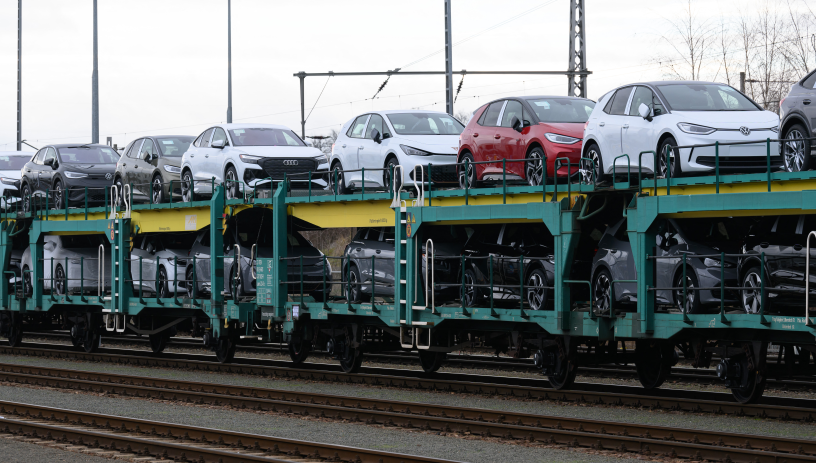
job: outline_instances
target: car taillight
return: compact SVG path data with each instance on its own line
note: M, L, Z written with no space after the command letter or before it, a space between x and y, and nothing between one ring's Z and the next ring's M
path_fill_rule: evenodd
M334 142L332 145L331 152L334 153L334 149L335 145Z
M588 120L587 122L585 122L584 129L585 131L588 125Z

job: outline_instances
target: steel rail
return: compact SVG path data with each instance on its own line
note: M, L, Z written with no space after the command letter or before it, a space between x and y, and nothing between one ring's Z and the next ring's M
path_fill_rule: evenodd
M733 461L776 461L767 452L786 454L786 461L816 461L816 441L812 440L702 430L554 416L381 399L375 399L274 389L80 371L9 364L0 364L5 377L13 381L36 385L116 394L176 401L291 414L441 432L451 432L532 442L569 444L573 446L633 451L643 453L647 448L654 454L724 459L729 458Z
M130 454L150 456L178 461L197 461L230 463L251 462L285 462L302 461L306 458L347 462L369 462L416 463L428 461L442 463L450 463L447 460L290 439L116 416L4 401L0 401L0 413L5 414L0 420L0 432L38 439L51 440Z
M124 364L128 365L261 376L287 380L302 380L352 384L363 384L385 387L511 397L586 404L620 406L700 413L709 413L816 422L816 401L778 397L764 397L764 404L742 404L735 402L730 394L672 389L647 391L638 387L585 383L578 383L575 390L554 390L546 380L505 377L488 377L459 374L428 374L406 370L370 369L372 373L344 373L333 365L311 365L312 369L257 364L223 364L209 361L102 353L88 353L70 350L1 347L0 353ZM337 370L327 370L330 366Z

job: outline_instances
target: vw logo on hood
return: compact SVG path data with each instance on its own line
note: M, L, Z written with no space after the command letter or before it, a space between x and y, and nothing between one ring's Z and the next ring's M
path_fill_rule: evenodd
M739 129L740 133L746 136L747 136L750 134L751 130L750 128L743 126L742 125Z
M112 175L111 173L107 173L105 176L105 177L107 180L111 180L113 176Z

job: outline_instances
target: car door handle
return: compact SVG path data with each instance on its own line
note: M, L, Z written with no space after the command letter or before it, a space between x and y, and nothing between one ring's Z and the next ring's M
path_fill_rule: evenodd
M494 139L500 139L501 137L501 135L499 134L495 134L494 137Z
M348 145L344 144L343 143L342 148L346 148L346 146Z
M209 156L210 155L205 155L205 158L208 158Z
M381 254L381 250L376 250L376 254Z
M805 99L804 101L803 99L803 104L806 105L807 105L811 104L811 100L807 99Z
M361 250L361 248L356 248L356 252L360 252Z
M801 244L797 244L793 246L794 250L798 251L802 250L803 246Z
M603 127L605 126L605 122L599 122L599 126Z
M621 127L625 129L629 128L629 125L628 124L625 124Z
M768 242L761 242L759 247L766 248L770 245L769 244Z
M364 149L364 145L363 147L362 145L357 148L359 149Z
M475 138L479 136L479 135L478 133L474 133L473 136Z

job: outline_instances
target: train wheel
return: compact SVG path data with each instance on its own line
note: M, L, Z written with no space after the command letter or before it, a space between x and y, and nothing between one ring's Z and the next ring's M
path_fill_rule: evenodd
M311 343L301 336L293 336L288 343L288 348L290 357L293 363L298 364L302 363L308 358L311 347Z
M70 336L72 344L76 349L82 347L84 341L82 337L78 334L79 332L79 326L73 325L70 332Z
M645 341L638 341L636 344L636 368L639 380L645 389L654 389L658 388L665 382L671 371L671 367L674 361L674 356L673 345L659 345Z
M169 333L163 332L161 333L153 334L149 335L149 339L151 348L153 352L157 354L162 352L168 344L170 338Z
M747 385L740 387L731 389L732 394L736 401L740 403L757 403L763 394L766 386L766 377L758 371L754 370L749 370L749 364L746 356L742 356L739 362L743 372L743 384L747 381Z
M419 355L420 363L423 369L427 373L433 373L439 370L441 366L443 361L446 357L446 352L436 352L432 351L420 350Z
M13 322L9 328L8 337L8 342L10 347L18 347L21 345L23 336L22 325L18 322Z
M232 340L228 337L222 337L218 339L216 347L216 357L219 363L230 363L233 359L237 348L237 344Z
M85 338L83 342L83 348L86 353L92 353L97 352L99 348L101 343L101 336L97 333L95 333L88 329Z
M340 364L342 369L345 373L354 373L358 372L361 367L363 359L362 355L359 349L353 348L349 348L346 355L340 360Z
M569 359L563 358L556 356L556 363L553 367L553 373L547 376L551 386L557 390L568 389L573 385L577 374L577 367L574 361Z

